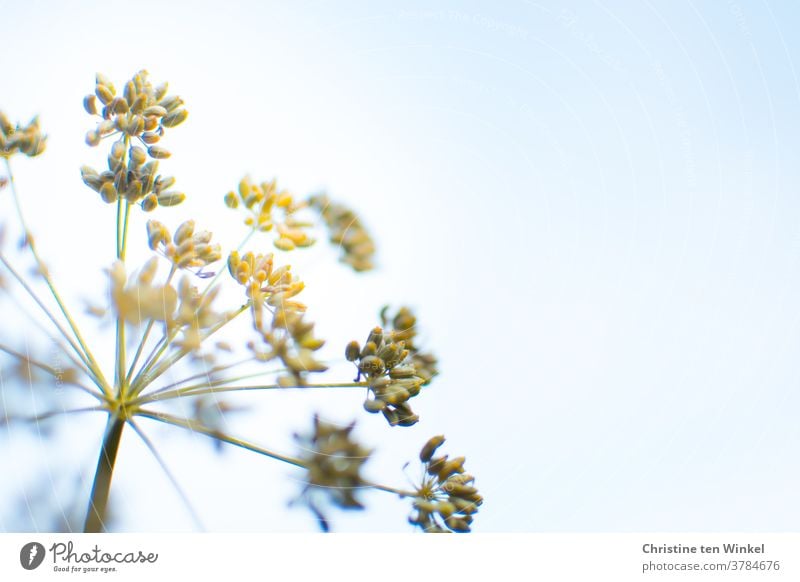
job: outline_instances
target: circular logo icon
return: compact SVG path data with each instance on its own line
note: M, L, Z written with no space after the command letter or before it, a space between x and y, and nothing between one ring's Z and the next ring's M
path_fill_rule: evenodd
M20 552L20 562L23 568L27 570L32 570L41 565L45 557L45 549L43 545L37 542L29 542L23 546Z

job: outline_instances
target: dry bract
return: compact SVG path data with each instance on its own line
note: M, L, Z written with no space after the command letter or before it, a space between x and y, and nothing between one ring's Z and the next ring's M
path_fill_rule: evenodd
M358 491L366 486L361 471L372 451L353 440L351 435L355 422L343 427L320 420L319 416L315 415L313 421L313 432L308 435L294 435L301 448L300 458L307 469L305 484L300 499L308 505L317 517L323 530L328 531L328 522L321 510L317 494L322 493L336 506L348 509L360 509L364 507L357 497Z

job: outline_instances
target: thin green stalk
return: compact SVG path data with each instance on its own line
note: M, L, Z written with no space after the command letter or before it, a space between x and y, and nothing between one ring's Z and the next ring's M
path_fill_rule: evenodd
M132 382L132 394L140 394L146 387L179 361L191 352L189 350L182 349L163 360L159 360L161 356L171 343L178 331L176 329L162 346L148 365L139 372ZM250 307L250 303L248 302L214 326L203 336L200 342L204 342L210 337Z
M84 533L99 533L104 531L110 487L114 468L124 426L125 420L114 414L110 414L100 451L84 528Z
M140 409L137 413L138 415L211 437L215 439L295 466L301 468L309 468L303 460L275 452L251 443L208 428L198 422L178 417L165 413ZM414 497L417 493L366 481L363 486L406 497Z
M414 492L395 488L374 483L370 482L363 483L364 487L368 487L398 495L401 497L416 497L417 494Z
M175 477L168 467L155 446L149 438L133 420L129 420L128 422L147 447L176 490L181 499L199 530L206 530L200 518L182 487L180 485Z
M232 363L215 366L207 370L194 374L172 383L166 385L150 393L151 395L169 390L187 382L201 378L206 378L208 381L198 386L209 386L222 381L219 379L211 381L210 376L219 372L228 370L246 363L252 362L254 358L247 358ZM251 375L253 377L261 375L278 373L281 370L273 370Z
M130 201L126 200L125 205L122 236L122 241L119 258L124 261L126 257L127 243L128 233L129 217L131 205Z
M0 350L13 356L20 360L28 363L46 372L58 380L63 375L62 372L54 368L27 356L3 344L0 344ZM99 400L105 401L106 397L99 392L89 387L77 382L70 382L66 385L71 385L83 390Z
M129 386L136 366L145 346L150 333L156 321L152 319L147 324L146 328L130 366L130 367L126 376L125 384ZM165 284L165 286L169 285L176 271L175 265L173 265L167 278Z
M26 422L37 423L44 420L58 416L75 413L107 411L108 409L104 406L94 406L92 407L84 407L71 409L55 410L49 411L31 416L22 416L6 415L0 418L0 425L4 424L8 424L12 422Z
M118 313L116 325L116 369L115 371L116 383L120 397L124 397L127 390L126 357L125 322L121 315ZM130 206L130 202L126 200L124 208L124 219L122 208L122 197L118 201L117 224L117 258L124 262L127 244L127 236ZM126 136L125 143L127 152L128 140Z
M35 260L38 268L61 312L67 322L90 365L88 367L95 373L102 384L108 385L98 364L83 338L75 322L72 318L49 276L46 266L39 256L36 247L26 223L17 192L14 178L9 159L9 157L4 158L9 179L12 196L22 228L28 241L28 245ZM45 311L50 315L49 310Z
M283 386L278 384L266 385L234 386L224 386L214 387L199 385L201 388L186 387L168 391L158 394L154 393L146 395L134 401L136 405L152 402L161 401L177 398L183 396L197 396L201 395L243 391L270 390L305 389L326 388L334 388L367 387L369 383L353 382L347 382L343 383L309 384L287 386Z
M119 260L121 253L121 240L122 236L121 234L122 212L122 198L117 198L116 219L116 256Z
M90 371L95 380L98 385L104 392L108 393L108 387L99 369L95 367L84 352L72 338L30 286L12 266L2 254L0 254L0 261L29 295L53 324L62 336L69 344L75 352L76 355Z
M277 374L285 370L285 368L276 369L249 374L231 378L218 378L213 380L208 377L212 374L229 369L240 364L251 362L253 358L247 358L249 359L231 364L218 366L204 372L198 373L175 382L166 385L146 394L146 396L151 396L165 392L176 388L186 382L199 378L206 377L206 381L197 384L181 387L185 389L193 389L216 386L228 383L242 381L266 375L272 375Z
M163 412L143 410L140 409L137 413L138 415L208 436L217 440L252 451L265 456L302 468L306 468L306 464L302 460L275 452L237 438L226 435L218 431L205 427L199 422L174 416Z
M199 383L188 386L181 387L182 390L192 390L224 385L251 379L267 375L274 375L285 371L284 366L283 368L243 375L237 377L219 378L213 380L209 379L204 382ZM145 396L151 397L174 389L185 382L208 374L197 374L179 381L174 382L146 394ZM248 362L253 360L247 360Z

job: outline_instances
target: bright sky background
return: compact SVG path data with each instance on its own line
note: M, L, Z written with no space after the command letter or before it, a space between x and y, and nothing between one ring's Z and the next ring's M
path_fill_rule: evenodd
M358 435L378 449L369 476L398 486L406 483L401 467L431 434L445 433L451 455L464 454L486 502L475 520L475 531L795 531L800 520L799 422L800 205L798 201L800 126L798 7L788 0L745 2L366 2L0 2L4 47L0 60L0 109L23 121L38 113L50 139L43 157L16 163L20 192L40 247L70 299L102 298L113 247L113 210L81 183L78 166L103 159L82 142L91 121L80 104L100 70L120 85L142 67L186 99L190 119L164 140L174 156L161 165L189 195L187 205L157 213L170 227L190 216L234 247L241 232L220 199L246 172L305 194L322 188L358 210L379 243L379 271L359 278L335 263L334 251L318 251L300 273L307 282L306 302L336 358L347 340L364 337L385 302L415 306L425 339L441 360L442 375L412 404L423 420L411 429L392 429L360 409L362 394L261 394L245 399L257 409L230 419L232 432L291 453L291 431L307 429L313 409L343 421L359 418ZM307 512L285 506L298 489L291 469L237 450L216 456L206 439L142 421L210 530L310 531L315 525ZM71 417L50 439L19 432L0 440L0 528L18 528L9 508L19 496L70 490L79 471L90 481L104 419ZM112 493L121 530L191 530L191 520L156 464L132 433L124 436ZM374 492L367 513L333 514L337 531L407 531L407 503ZM142 217L133 225L131 244L144 245Z

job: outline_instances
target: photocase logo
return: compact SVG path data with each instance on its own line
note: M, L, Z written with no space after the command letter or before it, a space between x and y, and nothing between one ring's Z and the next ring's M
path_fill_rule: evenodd
M29 542L23 546L20 552L20 562L23 568L27 570L32 570L41 565L45 557L45 549L43 545L37 542Z

